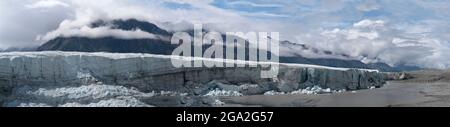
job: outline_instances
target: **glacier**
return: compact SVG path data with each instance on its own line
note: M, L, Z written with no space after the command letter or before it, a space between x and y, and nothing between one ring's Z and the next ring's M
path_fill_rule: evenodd
M104 107L132 107L161 106L151 102L156 96L177 96L177 101L168 106L196 106L198 98L202 99L215 95L262 95L268 91L283 92L293 92L308 88L318 87L332 91L365 89L384 86L386 75L376 70L348 68L340 68L300 64L280 64L278 76L273 78L260 78L260 73L263 68L257 67L239 67L229 68L223 67L207 68L203 67L193 68L176 68L172 66L171 59L186 60L186 58L161 55L130 53L93 53L46 51L44 52L18 52L0 53L0 106L23 106L27 107L42 106L76 106L87 107L91 106ZM216 103L220 102L216 97L206 102ZM218 62L212 59L197 58L205 61Z

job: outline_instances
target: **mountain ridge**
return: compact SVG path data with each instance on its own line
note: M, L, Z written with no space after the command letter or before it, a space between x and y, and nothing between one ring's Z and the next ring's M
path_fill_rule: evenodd
M113 37L96 38L78 37L58 37L49 41L37 48L37 51L67 51L90 52L101 52L124 53L146 53L155 54L170 55L177 46L172 44L166 40L152 39L120 39ZM377 69L383 71L403 71L416 70L420 68L407 66L392 67L384 63L374 63L366 64L356 60L347 60L328 58L307 58L300 55L296 55L294 56L280 56L280 63L287 63L312 64L336 67L356 68L373 69ZM152 23L129 18L128 20L113 20L108 22L101 20L94 22L89 26L93 28L110 25L112 29L131 30L139 29L146 32L158 35L169 36L173 33L163 29ZM293 46L298 46L302 47L302 50L312 50L313 52L325 54L331 54L334 52L328 51L321 51L315 48L302 44L293 43L288 41L281 41L281 43L287 44ZM185 30L191 35L193 35L193 30ZM348 55L340 54L343 57L348 57Z

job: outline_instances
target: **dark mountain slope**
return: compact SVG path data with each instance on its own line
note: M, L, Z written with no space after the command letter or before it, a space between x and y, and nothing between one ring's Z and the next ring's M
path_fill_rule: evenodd
M90 52L103 52L126 53L140 53L163 54L167 55L171 54L173 49L177 48L177 45L172 45L168 41L157 39L120 39L112 37L98 38L74 37L58 37L44 44L37 49L39 51L67 51ZM328 59L320 58L307 58L300 55L289 57L280 57L280 62L285 63L291 63L312 64L336 67L357 68L377 69L384 71L397 71L414 70L418 68L405 66L393 67L383 63L365 64L359 61L355 60ZM140 29L140 30L158 35L171 37L172 33L165 30L152 23L140 21L133 19L127 20L116 20L108 22L102 21L98 21L91 24L91 27L110 26L114 29L131 30ZM300 44L292 43L288 41L283 41L281 45L290 47L299 48L302 50L310 50L316 53L329 54L334 54L330 51L321 51L317 49ZM185 31L192 35L194 31ZM348 55L342 54L339 55L346 57ZM203 50L209 47L208 46L204 46ZM249 59L247 55L245 59Z

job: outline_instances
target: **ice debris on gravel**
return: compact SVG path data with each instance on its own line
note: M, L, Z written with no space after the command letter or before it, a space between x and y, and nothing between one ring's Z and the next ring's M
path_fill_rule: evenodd
M13 96L17 96L18 100L14 100L8 103L7 106L14 107L16 106L21 107L46 107L50 106L67 107L130 107L144 107L149 106L144 103L139 101L139 99L152 97L159 94L154 92L146 93L141 92L134 88L129 88L122 86L108 85L90 84L92 85L78 86L65 87L55 88L40 88L34 89L29 86L24 86L19 88L15 91Z
M320 94L335 93L339 93L347 91L345 89L339 90L332 90L329 88L324 89L319 86L314 86L312 87L308 87L304 89L301 89L294 91L286 93L287 92L281 92L273 91L275 90L265 92L264 95L275 95L292 94Z
M221 106L225 105L225 102L220 101L222 100L216 99L215 99L213 103L212 104L212 105L217 106Z
M98 99L111 97L124 96L130 96L149 97L154 96L155 93L143 93L138 91L134 89L130 89L122 86L102 85L96 85L91 85L76 87L72 87L62 88L50 89L40 88L36 91L27 91L27 94L39 96L52 97L60 97L70 99L81 99L85 98Z
M153 107L153 106L146 104L140 101L135 98L127 98L125 99L116 99L102 100L96 103L84 104L76 103L68 103L61 105L57 106L60 107Z
M225 90L215 89L211 91L210 91L206 94L203 96L243 96L243 94L236 91L231 91Z

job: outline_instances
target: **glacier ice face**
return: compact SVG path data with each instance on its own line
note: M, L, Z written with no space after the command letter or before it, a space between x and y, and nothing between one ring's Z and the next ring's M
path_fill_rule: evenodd
M0 53L0 104L19 106L100 106L115 106L111 103L125 102L136 106L146 106L136 101L124 102L120 97L133 98L138 101L142 98L151 98L150 93L154 91L173 91L170 93L187 93L184 95L204 95L214 90L223 91L235 91L244 95L263 94L268 91L291 92L316 86L326 89L335 90L350 90L365 89L373 87L381 87L384 83L383 74L377 71L356 69L326 67L313 65L291 64L281 64L278 77L271 79L260 78L261 68L240 67L236 68L176 68L172 66L170 56L146 54L91 53L67 52L14 52L10 53ZM24 103L16 100L29 101L31 97L42 101ZM131 106L124 104L118 106Z

